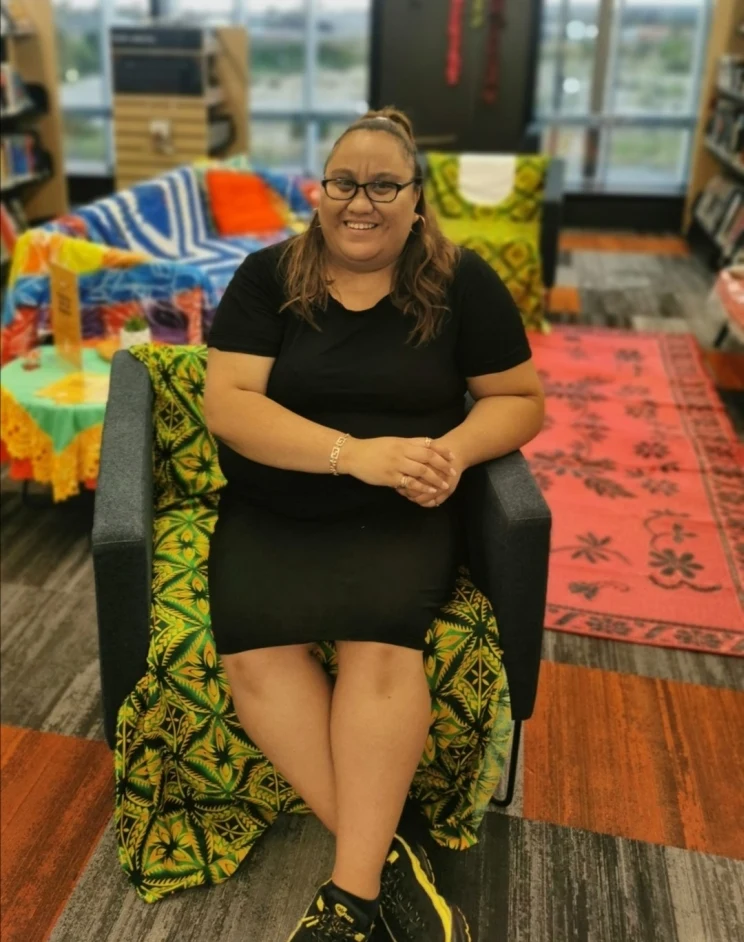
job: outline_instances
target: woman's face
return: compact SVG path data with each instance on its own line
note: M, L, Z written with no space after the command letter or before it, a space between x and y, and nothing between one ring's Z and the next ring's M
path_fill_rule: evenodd
M375 271L394 263L402 251L416 218L415 208L420 193L416 186L409 186L398 194L393 203L372 202L361 188L353 199L346 201L333 200L322 190L318 212L323 233L332 261L357 271ZM383 131L358 130L348 134L333 153L326 168L325 177L359 183L387 181L404 184L409 182L415 175L411 160L395 137Z

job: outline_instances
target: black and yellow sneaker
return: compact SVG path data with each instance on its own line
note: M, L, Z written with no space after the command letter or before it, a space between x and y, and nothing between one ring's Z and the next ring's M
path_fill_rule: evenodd
M328 892L329 883L325 883L319 890L310 906L294 932L290 937L289 942L368 942L374 929L374 923L370 924L369 920L349 902L348 905L333 900Z
M462 913L456 906L452 905L436 890L433 871L425 851L419 846L413 847L401 836L396 834L382 874L382 892L380 908L380 917L393 942L473 942L467 921Z

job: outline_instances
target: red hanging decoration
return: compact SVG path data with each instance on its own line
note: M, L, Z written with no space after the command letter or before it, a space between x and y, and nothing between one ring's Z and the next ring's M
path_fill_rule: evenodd
M489 105L493 105L497 103L501 87L501 51L502 35L506 26L505 9L505 0L490 0L489 20L486 55L486 71L482 97L484 102Z
M448 34L449 42L447 54L446 79L448 85L455 86L459 84L462 72L463 23L465 11L465 0L450 0L450 7L448 27Z

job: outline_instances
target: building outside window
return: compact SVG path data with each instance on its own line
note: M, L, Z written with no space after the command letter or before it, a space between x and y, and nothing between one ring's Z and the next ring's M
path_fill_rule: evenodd
M536 113L546 151L566 158L571 187L585 190L679 192L686 183L693 132L697 119L705 50L714 0L544 0L536 101Z

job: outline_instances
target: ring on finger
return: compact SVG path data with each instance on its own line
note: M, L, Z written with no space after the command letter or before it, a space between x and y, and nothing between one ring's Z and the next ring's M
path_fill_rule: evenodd
M425 440L425 445L427 448L432 446L432 440L430 437L426 437Z
M399 490L406 490L410 482L410 477L406 475L402 475L400 482L397 488Z

